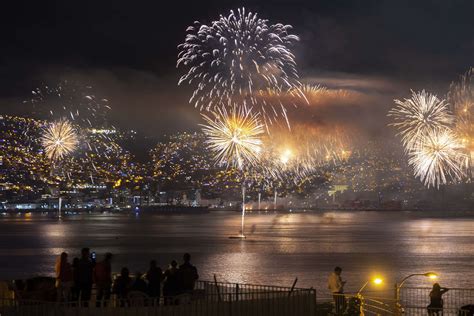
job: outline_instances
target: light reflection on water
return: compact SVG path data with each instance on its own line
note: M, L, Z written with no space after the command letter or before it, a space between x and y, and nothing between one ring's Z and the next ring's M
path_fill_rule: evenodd
M202 278L212 280L214 273L219 281L242 282L291 286L294 278L299 277L298 286L312 286L326 293L326 277L336 264L344 267L343 278L348 281L346 290L356 290L369 278L376 275L385 277L385 289L390 290L395 282L411 272L437 271L440 275L440 282L445 286L455 286L474 287L474 214L465 214L461 217L450 217L440 214L424 215L409 213L356 212L336 212L289 214L249 214L246 218L247 240L241 241L227 238L238 233L240 226L238 213L215 212L203 215L112 215L64 217L61 221L33 215L26 220L21 217L0 217L0 279L17 278L40 274L52 274L56 254L67 250L71 258L77 256L81 247L88 246L100 256L108 251L115 254L113 267L116 272L123 266L129 267L131 271L145 271L150 259L156 259L163 268L173 259L180 261L183 252L190 252ZM429 281L424 279L414 279L416 285L430 285Z

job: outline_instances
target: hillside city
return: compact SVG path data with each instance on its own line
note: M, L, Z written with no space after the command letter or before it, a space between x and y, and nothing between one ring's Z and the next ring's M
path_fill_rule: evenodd
M448 205L458 209L465 209L474 202L472 183L444 186L439 191L424 188L418 179L414 178L402 155L396 151L384 151L376 140L368 141L362 146L351 150L351 155L336 162L327 162L305 177L297 177L289 172L279 179L264 175L257 170L248 170L243 173L238 170L217 165L205 145L204 134L182 132L167 136L150 149L146 158L139 160L126 146L141 137L134 131L122 131L112 127L99 129L85 129L81 130L82 148L69 159L53 164L46 159L39 138L44 121L24 117L1 115L0 120L0 207L5 210L45 210L58 208L58 196L62 196L63 208L74 210L117 210L156 206L196 206L237 209L239 203L243 178L245 183L249 209L258 209L257 202L261 198L260 209L285 209L290 210L327 208L400 209L433 209L446 206L446 196L452 197Z

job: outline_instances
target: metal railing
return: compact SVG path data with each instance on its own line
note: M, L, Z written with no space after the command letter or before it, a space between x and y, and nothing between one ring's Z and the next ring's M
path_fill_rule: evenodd
M300 289L270 286L199 281L196 285L196 290L191 294L183 294L172 297L162 297L158 299L152 299L144 294L137 296L124 298L112 297L109 301L99 304L93 299L89 302L75 302L51 302L15 299L0 299L0 316L33 316L108 315L139 316L143 315L168 316L248 316L292 315L299 316L312 316L316 314L316 291L312 289Z
M316 297L316 291L312 289L296 288L294 283L292 287L288 287L235 283L220 282L215 281L198 281L192 294L183 294L172 297L161 297L157 299L150 298L144 294L140 297L129 297L120 299L114 296L108 302L102 302L98 308L94 293L87 307L81 302L62 303L6 298L0 301L0 316L21 315L43 316L76 315L125 315L188 316L196 315L225 316L247 315L254 316L287 315L304 316L325 315L337 315L335 304L336 299L332 295L320 296ZM341 295L343 307L339 314L352 315L428 315L429 295L431 288L402 287L400 291L400 301L396 300L393 295L380 293L381 297L376 297L376 292L360 294L355 293ZM443 295L443 309L437 315L473 316L472 312L460 310L463 306L474 304L474 289L451 288L448 292Z
M261 293L280 293L281 296L288 295L288 296L303 291L307 291L310 289L299 288L295 287L296 280L292 287L275 286L251 284L237 283L220 282L216 281L197 281L195 287L196 290L201 291L207 295L215 295L219 299L223 300L230 295L234 297L236 300L243 299L257 299Z
M429 294L432 288L419 288L403 287L400 293L400 302L390 296L379 297L357 294L339 294L332 296L327 295L323 296L319 295L317 307L319 315L395 315L399 316L403 315L416 316L420 315L453 316L474 316L474 310L462 310L463 307L474 304L474 289L469 289L453 288L443 295L443 309L433 310L431 314L428 313L428 306L430 302Z
M407 287L403 287L400 291L400 305L404 315L427 315L427 307L430 303L430 296L431 288ZM450 288L442 297L443 303L442 314L440 310L440 315L472 315L466 311L460 311L461 307L474 304L474 289L456 288Z
M345 294L339 294L322 296L318 296L317 307L318 310L317 315L348 315L352 316L363 315L394 315L396 305L394 299L382 298L362 295L357 293L349 293Z

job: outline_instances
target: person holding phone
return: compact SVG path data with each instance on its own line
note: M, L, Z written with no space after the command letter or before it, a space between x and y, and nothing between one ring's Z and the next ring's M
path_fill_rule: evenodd
M346 303L345 305L344 289L343 289L346 282L342 280L341 276L342 272L342 268L337 266L334 270L330 275L328 279L328 288L332 293L335 305L336 315L340 315L344 312Z

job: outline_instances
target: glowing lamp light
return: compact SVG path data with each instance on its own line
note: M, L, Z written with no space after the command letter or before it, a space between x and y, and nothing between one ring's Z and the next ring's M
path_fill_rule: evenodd
M379 277L376 277L375 279L369 280L361 287L357 293L357 295L361 297L362 295L363 290L370 284L368 283L374 283L376 285L381 285L383 283L383 279Z
M432 272L427 272L429 273L425 273L424 275L432 280L434 280L438 278L438 275L436 273Z
M375 278L373 281L374 284L379 285L383 283L383 280L380 278Z

